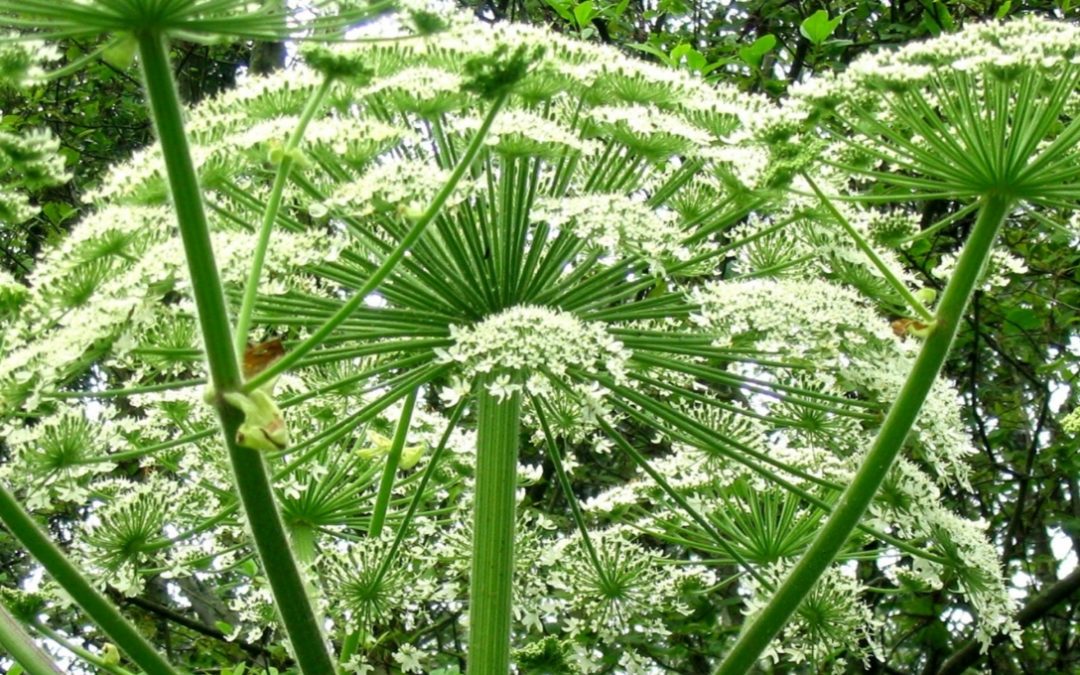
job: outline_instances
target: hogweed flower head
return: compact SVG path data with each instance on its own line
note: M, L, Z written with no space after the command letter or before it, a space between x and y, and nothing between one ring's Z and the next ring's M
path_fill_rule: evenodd
M841 74L797 88L793 98L814 116L823 116L826 128L845 146L844 155L828 163L874 182L862 198L875 201L947 198L971 199L990 195L1053 207L1075 208L1080 178L1077 146L1080 141L1080 125L1074 113L1080 102L1080 30L1074 24L1028 16L1012 21L971 24L959 32L862 57Z
M257 334L280 338L288 354L341 309L420 222L427 226L378 285L281 379L274 412L288 416L290 446L265 444L294 544L326 575L321 593L336 621L353 629L401 617L403 631L456 619L468 609L461 553L479 453L472 430L442 431L479 397L509 407L522 400L524 422L536 444L523 453L559 456L571 483L593 467L623 464L584 516L519 519L518 560L535 572L520 598L516 647L557 634L582 670L641 666L649 657L637 644L670 637L689 597L718 598L715 579L697 563L682 577L662 569L686 550L738 566L763 589L802 547L874 431L912 356L912 346L891 333L889 318L851 288L822 280L820 271L833 265L821 226L786 218L804 205L783 202L756 124L768 106L754 97L514 24L483 28L455 18L442 33L398 43L340 44L312 53L312 66L251 80L190 112L194 158L203 176L213 242L229 300L237 303L266 196L265 160L278 150L332 65L329 109L313 115L286 190L252 315ZM5 327L0 383L11 383L14 402L68 434L50 408L56 398L79 396L78 379L86 377L111 417L108 448L58 448L42 462L106 467L115 459L162 471L161 481L229 490L210 416L196 405L205 374L188 279L174 238L160 157L150 149L108 175L90 199L99 207L38 267L19 314ZM421 542L405 556L415 581L370 572L411 543L354 542L370 521L375 471L394 424L382 418L413 393L440 390L455 411L418 406L405 436L428 450L415 466L399 465L381 495L393 506L386 521ZM162 530L205 550L206 564L230 570L242 527L229 512L214 518L170 512L161 527L151 503L142 522L119 509L99 541L153 544ZM908 448L932 484L963 483L966 446L955 434L956 400L944 383ZM799 645L857 646L873 624L857 599L823 597L817 605L834 632L800 635ZM254 569L241 587L245 633L273 618ZM486 121L490 94L506 102L477 149L477 160L458 172L460 159ZM7 418L21 462L34 462L33 430ZM446 665L430 649L396 652L414 670ZM664 549L615 526L628 522L680 544ZM932 556L947 574L967 564L909 545L904 556ZM166 4L195 31L200 3ZM812 233L787 249L768 238L800 228ZM821 593L856 595L863 588L832 578ZM89 491L97 481L90 470L63 477L68 484ZM876 228L884 239L905 231L907 223L890 221ZM671 600L666 613L649 602L657 587ZM771 527L766 542L750 540L753 524ZM406 502L427 508L405 526ZM897 509L881 508L886 525L902 522ZM135 576L155 573L138 554ZM979 559L985 579L1001 573ZM86 3L88 13L114 3Z

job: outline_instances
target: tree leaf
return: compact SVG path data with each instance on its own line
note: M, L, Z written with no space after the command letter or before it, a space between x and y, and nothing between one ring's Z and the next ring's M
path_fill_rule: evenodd
M805 19L800 25L800 33L814 45L819 45L829 38L842 21L842 15L839 15L834 18L830 19L827 10L819 10Z
M752 44L740 48L738 52L740 58L749 65L755 68L759 68L761 64L763 57L775 47L777 40L774 34L767 34L755 40Z
M579 26L583 28L589 24L594 15L592 0L587 0L579 4L573 10L574 16Z

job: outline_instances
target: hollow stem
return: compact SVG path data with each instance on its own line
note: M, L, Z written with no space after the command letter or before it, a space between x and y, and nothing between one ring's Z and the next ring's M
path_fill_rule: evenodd
M746 627L716 672L720 675L738 675L748 672L772 639L776 636L846 542L871 501L904 443L947 356L971 295L976 286L997 234L1011 206L1010 200L1004 196L990 195L982 199L977 219L940 301L935 318L935 323L871 447L854 477L814 541L767 604Z
M177 675L177 671L164 658L142 635L138 630L121 615L115 606L97 590L89 582L39 527L5 487L0 486L0 519L9 531L103 632L149 675Z
M473 550L470 590L468 675L506 675L510 670L510 643L516 509L517 463L520 430L521 392L500 398L491 394L486 386L496 376L492 374L478 386L476 474L475 479Z
M300 670L306 675L324 675L335 671L320 624L312 608L304 581L294 558L276 505L264 460L259 452L237 445L236 433L242 421L242 412L220 400L221 393L240 390L242 382L219 273L215 262L198 179L191 157L183 123L182 109L173 78L163 35L148 32L137 36L147 93L156 130L165 160L171 193L187 260L212 383L217 394L216 404L240 499L246 514L255 546L270 585L276 607L293 648Z

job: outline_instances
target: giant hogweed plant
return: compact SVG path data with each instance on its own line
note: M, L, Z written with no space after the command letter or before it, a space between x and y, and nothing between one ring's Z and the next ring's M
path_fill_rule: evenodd
M305 45L306 65L240 87L187 113L177 103L162 42L170 35L279 35L288 24L236 2L99 1L58 9L46 3L0 3L59 35L97 29L135 40L160 143L116 168L89 197L98 209L42 260L5 331L0 380L9 461L3 466L2 521L51 577L41 588L6 593L14 616L93 666L123 671L49 625L71 599L136 666L152 674L177 671L101 593L104 588L132 597L158 584L178 603L208 585L234 639L251 645L269 632L303 673L364 672L519 672L745 672L760 658L824 670L885 653L894 616L868 602L867 563L904 594L950 594L984 643L1015 626L993 547L974 524L942 508L938 490L964 486L966 443L952 386L937 377L969 295L986 275L995 233L1008 218L1053 221L1073 210L1077 171L1076 28L1042 22L990 25L859 62L847 74L816 83L785 108L532 29L413 12L401 38ZM899 265L895 250L929 232L966 226L969 236L938 303ZM0 630L31 672L54 672L15 623L3 621ZM78 512L65 551L48 540L31 517ZM951 199L956 213L920 232L912 202Z

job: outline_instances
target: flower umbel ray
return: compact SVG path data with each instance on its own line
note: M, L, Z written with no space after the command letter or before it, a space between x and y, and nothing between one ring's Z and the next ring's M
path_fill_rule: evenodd
M19 29L30 29L34 31L28 38L43 39L86 38L105 34L120 35L159 34L200 42L211 42L222 38L276 40L308 32L315 27L323 30L349 25L383 10L383 3L336 13L304 23L292 19L286 3L269 2L253 3L249 0L91 0L87 2L48 2L44 0L29 0L21 2L0 1L0 24ZM309 4L308 9L315 11L341 3L318 2Z

